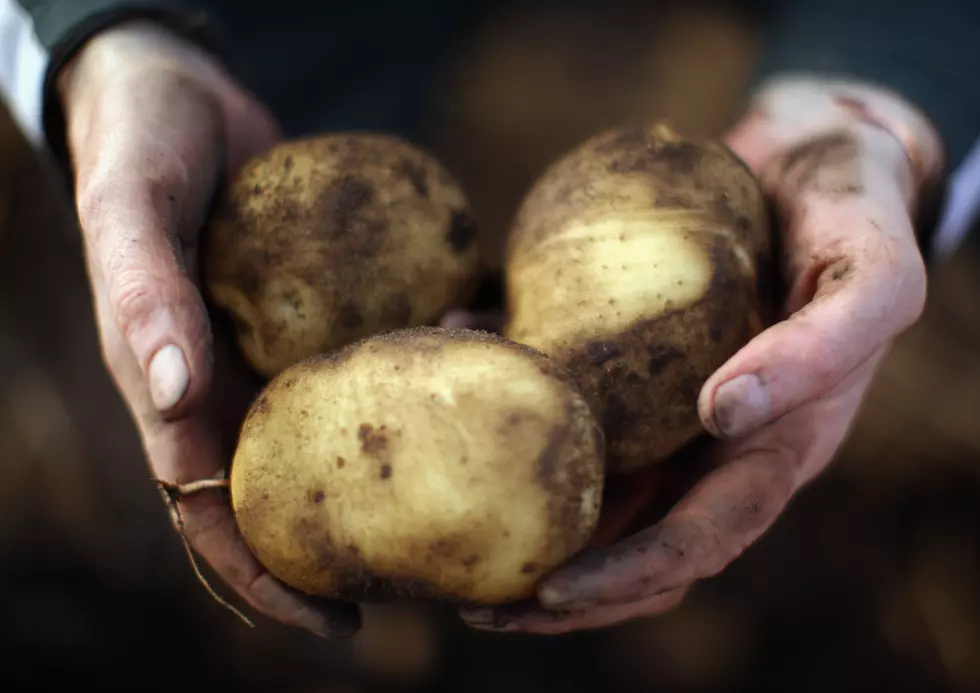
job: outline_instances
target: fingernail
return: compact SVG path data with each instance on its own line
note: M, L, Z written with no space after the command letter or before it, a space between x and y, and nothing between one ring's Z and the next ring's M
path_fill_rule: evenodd
M461 615L464 621L469 625L473 627L495 630L505 630L509 628L512 621L497 609L479 607L461 611Z
M332 634L327 624L321 619L316 619L298 623L297 625L312 634L323 639L331 639Z
M151 360L149 368L149 384L152 401L158 410L165 411L170 409L177 404L184 395L188 387L190 375L186 361L180 348L174 345L167 345L159 350Z
M345 639L350 637L357 631L348 627L343 623L335 623L333 619L328 618L323 614L316 612L311 612L297 618L295 625L323 639Z
M360 611L356 605L317 599L296 594L292 590L286 589L271 575L265 573L253 582L249 589L249 595L256 608L271 614L290 614L289 623L322 638L331 639L347 639L356 634L361 626Z
M561 587L547 585L539 588L538 593L538 600L544 607L550 610L566 608L590 608L593 604L586 600L576 600L576 595L568 590Z
M716 389L713 420L718 431L722 436L733 438L742 436L763 424L768 420L771 410L770 398L766 389L759 378L752 373L736 377Z
M465 610L461 612L462 618L468 623L474 625L488 625L494 622L494 611L489 608L474 608Z

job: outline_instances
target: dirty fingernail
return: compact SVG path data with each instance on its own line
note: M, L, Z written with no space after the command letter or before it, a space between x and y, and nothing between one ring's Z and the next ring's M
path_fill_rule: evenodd
M489 608L477 607L479 608L466 609L461 611L461 615L464 621L469 625L473 627L494 630L505 630L510 626L511 620L503 615L500 610Z
M771 404L767 390L758 377L752 373L736 377L721 386L716 390L713 419L718 432L723 436L733 438L742 436L768 421L771 411Z
M325 614L310 610L311 611L296 618L295 624L317 636L325 639L340 640L348 639L356 635L360 628L359 619L352 619L347 614L329 613Z
M328 624L322 619L317 619L310 619L306 621L302 621L296 625L316 636L325 639L331 639L333 635Z
M566 585L561 586L545 585L538 590L538 599L542 606L551 610L571 607L580 608L587 608L593 605L586 599L579 599L573 587Z
M247 596L256 608L296 627L302 628L322 638L335 639L346 639L355 635L361 629L361 614L356 604L324 600L298 595L287 588L266 572L252 583Z
M149 368L149 382L151 398L158 410L165 411L170 409L177 404L184 395L188 387L190 375L186 361L180 348L174 345L167 345L159 350L151 360Z
M488 625L494 622L494 611L489 608L474 608L461 611L462 618L468 623L474 625Z

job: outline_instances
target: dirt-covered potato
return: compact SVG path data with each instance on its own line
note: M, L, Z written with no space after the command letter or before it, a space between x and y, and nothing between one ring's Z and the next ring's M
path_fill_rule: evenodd
M247 162L239 172L207 230L206 285L215 304L228 310L236 323L238 342L249 363L268 378L307 356L322 353L379 332L432 323L470 296L480 268L476 229L464 191L450 173L429 153L397 137L377 134L339 133L286 142Z
M542 576L585 547L597 526L603 486L603 438L596 421L564 370L536 351L489 333L421 327L374 336L333 353L298 362L274 378L253 404L241 431L230 475L231 500L243 536L260 562L279 579L308 594L361 601L409 598L481 604L502 603L529 597Z
M765 201L752 172L720 142L682 136L662 122L601 133L561 159L545 172L525 198L510 233L507 262L508 321L504 335L545 352L569 369L603 426L608 448L607 472L626 472L664 459L703 432L697 411L698 392L707 378L763 327L770 269L769 221Z

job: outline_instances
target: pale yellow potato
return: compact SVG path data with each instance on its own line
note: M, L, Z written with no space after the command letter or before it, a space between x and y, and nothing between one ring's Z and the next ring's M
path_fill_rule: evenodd
M601 133L558 161L538 180L524 200L511 229L506 266L509 320L504 335L539 349L569 369L599 419L608 445L607 472L620 473L662 461L703 432L697 412L698 392L707 378L763 327L765 323L771 272L769 221L763 194L750 170L720 142L681 136L664 122Z
M388 135L339 133L286 142L244 164L206 231L206 285L215 304L229 311L236 325L238 343L249 363L268 378L297 361L379 332L433 323L451 308L465 304L475 287L480 264L476 228L465 193L450 173L429 153L403 140Z
M333 353L296 363L273 379L252 406L242 428L230 475L231 497L239 528L258 560L278 579L308 594L360 601L412 598L479 604L505 603L530 597L542 576L584 548L597 527L603 486L603 436L587 405L563 370L537 351L489 333L421 327L374 336Z

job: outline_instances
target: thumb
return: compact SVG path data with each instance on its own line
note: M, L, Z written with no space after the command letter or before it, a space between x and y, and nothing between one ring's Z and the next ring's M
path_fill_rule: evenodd
M203 302L186 269L176 236L171 227L176 193L139 180L110 191L90 190L80 200L80 219L89 241L90 266L97 275L96 290L105 293L111 316L125 341L119 345L132 353L105 353L107 365L133 406L143 409L149 406L168 418L178 417L203 395L210 382L212 373L212 348L209 323ZM135 358L143 375L150 402L133 401L133 382L118 382L132 376L123 369L130 358ZM151 411L140 411L141 416L149 415Z
M205 305L192 277L198 232L215 186L225 148L220 108L208 93L189 89L185 80L160 77L147 86L132 85L128 96L108 91L90 119L86 137L72 143L78 166L77 191L79 216L96 292L102 292L124 343L110 348L127 349L132 353L105 353L108 368L139 415L178 418L200 399L210 384L212 373L212 340ZM125 365L135 358L146 385L129 382L134 376Z
M699 396L699 413L705 428L718 437L739 438L806 404L818 400L918 319L926 298L926 271L908 211L907 163L900 142L877 130L856 129L825 134L786 150L770 168L772 193L777 202L789 291L786 307L789 316L757 335L706 381Z

